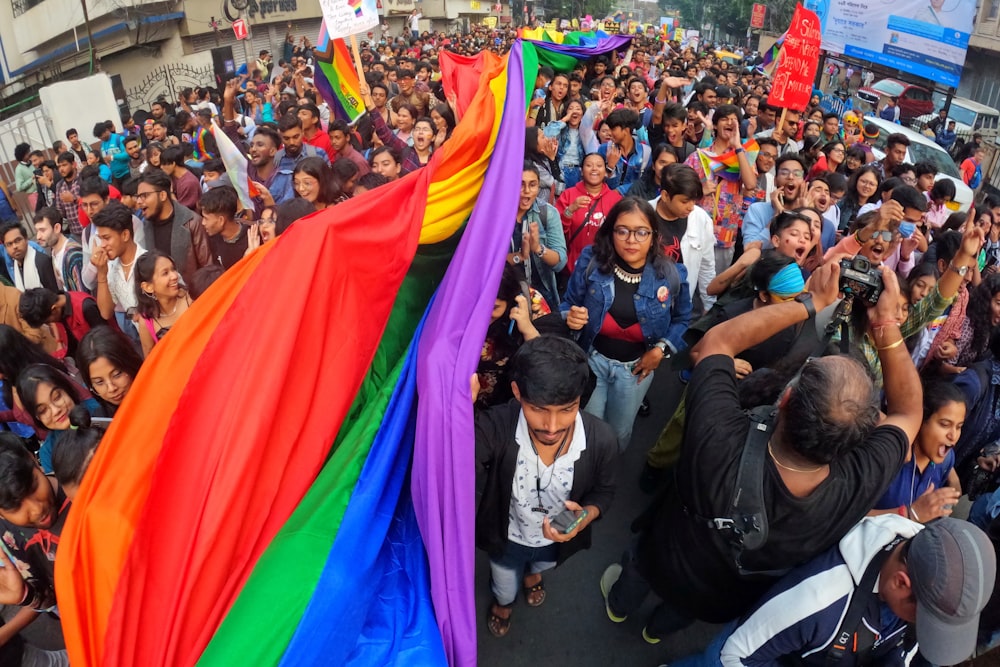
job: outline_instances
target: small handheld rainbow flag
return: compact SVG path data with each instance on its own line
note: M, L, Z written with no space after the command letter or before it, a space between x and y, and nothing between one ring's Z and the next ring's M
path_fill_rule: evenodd
M707 151L699 150L699 154L702 166L707 176L730 181L734 181L740 178L739 160L734 148L715 156L708 155ZM749 163L754 165L759 150L759 146L756 140L752 138L743 144Z
M776 40L776 41L764 54L761 66L762 70L767 77L772 77L778 65L780 58L780 53L787 35L787 31Z
M366 111L361 97L359 80L351 59L350 51L343 39L330 39L325 20L321 25L320 33L314 53L315 61L318 65L314 82L320 95L331 108L334 118L344 120L351 124L355 123ZM361 0L350 0L356 12L360 12Z

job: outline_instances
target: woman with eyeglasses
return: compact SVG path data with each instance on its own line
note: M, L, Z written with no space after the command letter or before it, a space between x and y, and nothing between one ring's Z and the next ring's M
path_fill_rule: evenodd
M839 230L843 232L852 227L858 216L861 208L867 204L877 202L876 195L882 180L877 167L867 165L858 169L849 179L845 197L838 204L841 214Z
M648 202L627 196L612 208L595 237L593 245L585 249L576 264L560 308L569 328L576 333L579 344L589 355L589 363L598 380L586 411L607 421L617 433L621 451L629 444L634 420L656 369L662 361L687 346L682 338L690 322L691 308L686 269L665 257L655 222L656 214Z

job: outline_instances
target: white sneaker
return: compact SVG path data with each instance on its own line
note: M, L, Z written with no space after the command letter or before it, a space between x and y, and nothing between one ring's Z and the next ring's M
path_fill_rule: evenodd
M615 563L608 566L602 575L600 582L601 592L605 601L606 613L611 621L617 623L623 623L627 618L627 616L617 616L612 611L609 602L609 594L611 589L621 576L622 568L620 564Z

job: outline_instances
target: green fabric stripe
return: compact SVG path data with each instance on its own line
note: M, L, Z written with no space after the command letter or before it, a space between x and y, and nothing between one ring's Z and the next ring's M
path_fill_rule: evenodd
M298 625L315 588L392 393L397 383L405 354L417 326L455 251L463 229L441 244L420 247L398 294L388 323L372 364L332 449L331 457L298 507L268 547L197 664L201 667L228 667L235 664L262 666L277 665ZM317 409L322 409L322 397L316 397Z

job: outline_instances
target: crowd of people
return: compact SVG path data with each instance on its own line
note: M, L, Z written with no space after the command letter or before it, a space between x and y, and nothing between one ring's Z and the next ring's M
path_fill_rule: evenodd
M489 554L493 603L485 615L489 633L508 634L519 588L530 607L546 601L543 573L592 543L591 524L608 513L636 418L649 413L647 393L657 372L673 374L685 385L680 403L647 453L645 467L625 475L652 495L632 541L599 581L609 620L621 623L653 594L660 600L641 635L654 644L700 619L728 625L695 664L746 664L845 652L857 665L920 654L929 664L955 665L1000 631L1000 600L993 601L1000 472L1000 198L988 196L968 211L955 210L956 187L930 163L909 164L905 134L886 136L855 112L824 112L819 91L804 112L771 104L765 74L674 43L636 37L627 50L579 60L571 72L539 67L526 119L520 192L501 281L472 390L476 414L477 544ZM33 233L10 212L0 230L0 405L5 427L0 436L0 602L22 609L7 623L16 631L56 604L52 573L58 535L89 460L147 356L216 278L297 221L421 169L450 137L461 117L442 87L439 53L509 50L516 33L476 26L469 34L414 33L362 47L364 115L353 125L337 119L315 88L316 65L308 41L288 41L276 65L266 49L246 72L216 88L184 89L144 113L96 124L91 146L72 128L50 151L18 145L15 187L32 202ZM245 208L219 155L219 131L245 153L255 196ZM967 521L950 516L963 494L976 501ZM28 664L38 649L7 641Z
M610 622L622 623L654 596L658 602L641 633L655 645L698 620L726 624L704 653L679 662L685 665L726 665L849 659L844 664L956 664L993 643L1000 624L993 593L1000 495L997 478L1000 429L994 385L1000 381L1000 267L1000 197L984 196L970 210L957 210L956 185L931 163L908 162L910 140L904 132L888 132L850 108L841 114L824 110L819 90L803 112L770 103L764 72L673 44L635 39L627 52L579 60L571 72L540 67L529 109L518 214L480 365L472 383L477 419L477 544L489 554L492 602L485 614L486 629L498 638L511 632L519 588L530 607L545 602L544 573L591 544L593 522L607 516L618 483L637 484L651 496L648 509L632 525L634 537L598 582ZM680 403L653 444L633 441L632 426L650 410L645 399L655 374L667 372L682 387ZM642 471L625 468L615 456L637 445L649 446ZM963 494L974 501L968 520L953 515ZM982 155L972 141L959 163Z

